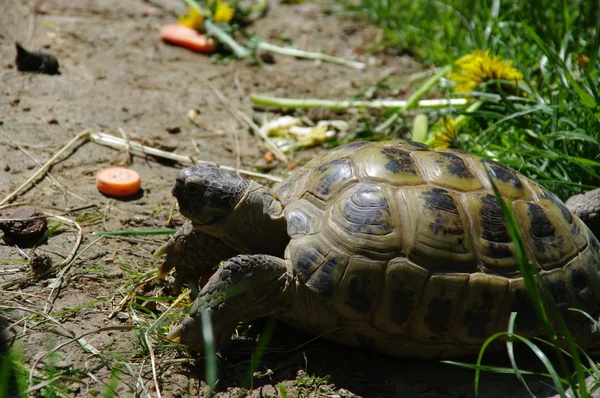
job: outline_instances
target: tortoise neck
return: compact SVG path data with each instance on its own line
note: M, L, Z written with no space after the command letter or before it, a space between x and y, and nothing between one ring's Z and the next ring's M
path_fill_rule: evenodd
M283 257L285 247L290 239L287 233L287 228L281 203L262 186L252 180L246 192L230 215L224 220L217 224L200 226L197 228L220 238L229 245L242 253L249 254L268 254Z

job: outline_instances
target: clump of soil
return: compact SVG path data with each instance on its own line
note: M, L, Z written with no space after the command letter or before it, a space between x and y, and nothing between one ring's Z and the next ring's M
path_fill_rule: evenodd
M5 220L0 222L0 229L4 233L3 238L5 242L9 244L26 245L34 243L41 238L46 230L47 226L46 220L42 213L36 207L24 206L8 212L2 217Z

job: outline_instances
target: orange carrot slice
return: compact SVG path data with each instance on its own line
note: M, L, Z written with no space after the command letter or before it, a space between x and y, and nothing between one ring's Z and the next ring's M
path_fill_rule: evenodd
M99 171L96 177L96 185L98 190L102 193L106 195L118 197L124 197L131 196L139 192L141 185L141 179L139 174L135 171L126 168L118 167L111 167Z
M162 40L197 52L208 53L214 53L215 49L215 40L199 33L195 30L186 26L178 24L168 24L163 26L160 32L160 36Z

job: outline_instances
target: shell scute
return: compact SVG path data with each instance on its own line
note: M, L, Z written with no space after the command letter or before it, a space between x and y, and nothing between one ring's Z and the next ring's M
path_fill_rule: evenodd
M422 291L429 277L429 272L425 269L412 263L404 258L396 258L389 262L385 271L385 279L382 289L381 298L373 316L373 320L375 327L387 333L397 335L403 335L409 327L411 317L419 304Z
M425 181L433 185L444 187L461 191L475 191L483 188L483 184L479 180L471 171L465 162L462 157L450 152L416 152L412 155L417 159Z
M334 159L315 168L312 173L310 180L306 184L306 191L323 201L327 201L341 190L345 186L356 180L350 159Z
M441 270L453 272L473 272L476 268L475 256L471 244L471 235L467 219L460 205L460 199L457 194L441 188L427 186L407 189L400 191L407 207L406 216L408 227L404 234L405 244L405 249L410 260L430 270Z

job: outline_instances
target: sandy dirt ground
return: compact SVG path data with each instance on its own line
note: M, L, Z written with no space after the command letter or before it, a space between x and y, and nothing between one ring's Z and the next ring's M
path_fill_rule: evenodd
M335 9L331 3L273 4L269 14L249 29L277 44L292 40L299 47L367 61L370 65L364 72L324 63L274 56L275 64L254 65L240 60L214 65L207 57L161 43L157 33L163 24L172 23L183 9L179 1L49 0L33 15L30 1L3 0L0 6L0 191L3 198L28 179L65 144L85 129L121 136L121 129L129 139L183 155L252 170L263 165L264 145L226 110L235 108L258 121L272 114L252 107L247 97L252 93L294 97L349 98L387 75L402 75L423 69L409 57L390 54L356 52L375 43L378 34L364 23L324 12ZM128 298L170 296L170 281L158 281L151 274L161 262L151 256L166 236L97 239L91 232L103 230L175 228L185 221L180 215L169 218L174 201L169 192L180 165L146 157L131 157L129 166L142 174L143 194L131 200L116 200L97 193L94 176L99 169L129 160L126 153L82 140L61 155L48 174L37 179L1 211L5 214L21 204L35 205L47 214L66 218L49 217L49 224L58 228L46 242L34 249L36 254L49 256L58 270L39 280L32 276L26 256L32 256L31 249L0 243L0 311L9 321L16 346L23 351L25 367L31 372L30 396L95 396L107 392L113 374L119 396L157 396L155 378L163 397L206 396L204 360L159 338L169 324L149 330L154 353L155 375L144 333L172 303ZM439 362L399 359L359 349L340 346L308 336L273 321L260 321L242 328L232 350L219 356L219 396L282 396L282 384L288 396L363 397L473 397L473 372ZM62 74L55 76L20 73L13 66L15 40L33 50L41 49L57 56ZM528 397L513 376L483 375L481 397ZM248 377L258 334L273 325L273 339L252 377ZM537 396L553 396L553 391L540 380L531 379L531 386ZM294 156L299 165L323 149L314 149ZM509 366L503 355L490 356L491 363ZM77 257L69 267L60 266L77 247ZM227 97L227 105L218 100L211 86ZM199 111L193 124L187 116L190 109ZM271 174L285 175L285 167L277 167Z

